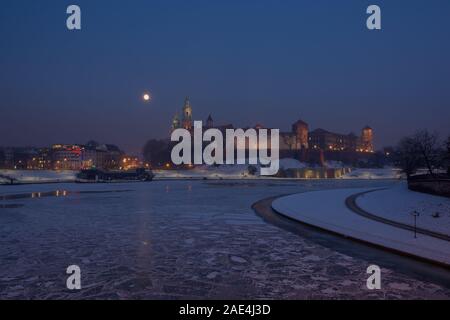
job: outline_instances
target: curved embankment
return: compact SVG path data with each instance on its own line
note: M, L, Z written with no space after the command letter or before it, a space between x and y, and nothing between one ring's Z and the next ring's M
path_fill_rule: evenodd
M440 239L450 242L450 236L444 234L429 230L419 227L415 227L404 223L378 216L367 211L359 206L356 201L358 198L366 194L385 189L376 189L368 191L359 193L352 195L345 200L346 206L351 210L357 214L369 219L380 222L397 227L402 229Z
M426 232L419 234L415 239L414 232L408 227L403 228L377 219L372 219L359 213L354 212L347 204L351 203L357 195L376 190L372 189L336 189L334 190L316 191L279 197L271 202L271 207L278 213L291 219L346 237L373 245L404 255L439 264L448 268L450 267L450 241Z

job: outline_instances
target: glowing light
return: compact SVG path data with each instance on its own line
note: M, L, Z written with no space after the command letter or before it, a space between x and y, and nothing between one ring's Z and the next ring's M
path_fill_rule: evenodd
M149 101L151 100L151 95L148 93L144 93L142 97L144 101L148 102Z

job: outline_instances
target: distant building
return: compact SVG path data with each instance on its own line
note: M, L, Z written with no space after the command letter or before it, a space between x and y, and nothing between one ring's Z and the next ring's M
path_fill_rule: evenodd
M51 150L48 148L39 148L34 150L34 151L30 156L27 163L27 169L38 170L48 170L52 168L51 154Z
M47 169L51 167L51 163L50 159L48 155L48 148L20 147L8 147L6 148L0 148L0 168L13 169Z
M138 168L143 167L143 164L140 162L138 157L133 156L123 155L122 159L121 160L121 164L120 169L127 170L137 169Z
M182 109L182 116L181 120L180 120L178 111L175 115L172 121L171 127L171 131L181 128L188 129L186 130L192 131L193 129L192 107L190 103L189 97L186 97L185 100L184 105ZM210 114L204 123L203 129L205 130L213 128L220 130L224 135L226 129L233 129L233 125L229 124L221 125L215 125L211 114Z
M69 144L55 144L48 148L40 148L28 147L30 148L16 147L0 148L0 168L30 170L79 170L85 168L119 169L124 153L117 146L109 144L95 145L89 143L85 145Z
M66 145L56 144L52 146L52 159L53 169L58 170L80 170L82 167L82 147L78 145Z
M358 136L353 133L345 134L336 133L320 128L310 131L308 123L299 119L292 126L291 131L281 132L279 142L280 157L294 157L299 158L304 161L309 161L323 163L326 159L337 159L345 161L349 160L353 161L358 158L365 157L374 152L373 140L374 136L373 129L368 126L364 127L361 132L361 136ZM173 119L171 129L185 128L191 131L193 129L192 108L188 97L186 98L182 112L182 119L180 120L177 112ZM204 125L204 130L213 128L218 129L225 133L226 129L234 129L232 124L219 126L215 125L212 116L209 115ZM258 124L252 128L257 130L264 127Z
M77 170L89 168L112 169L119 169L121 166L121 161L124 154L117 146L109 144L97 145L61 145L57 144L52 146L52 159L53 169L58 170Z
M373 130L371 127L367 126L362 129L361 142L359 146L359 151L362 152L374 152L373 139Z
M326 130L319 128L309 133L309 140L311 148L316 149L327 151L356 151L358 143L358 137L352 133L348 134L341 134L330 132Z
M12 148L8 147L3 149L3 153L4 161L3 159L4 167L4 168L11 169L13 169L18 166L19 166L20 168L23 163L21 154L23 153L20 150L24 149L22 148Z
M83 147L82 146L81 155L81 166L83 169L96 168L101 168L102 166L102 151L97 150L97 146L87 145Z
M192 108L190 102L189 97L185 97L184 105L182 109L182 116L181 120L177 111L172 121L171 127L171 131L173 131L180 128L183 128L191 131L193 129Z
M111 144L104 144L97 148L97 151L104 152L100 154L99 160L100 168L107 169L115 169L119 168L121 164L120 163L124 154L124 153L118 146Z
M192 106L191 108L189 97L186 97L183 109L182 126L183 128L188 130L192 130L193 126L192 113Z
M292 131L288 132L280 132L280 140L279 144L280 152L282 155L287 152L288 156L289 152L296 151L304 150L308 149L309 144L308 137L309 131L309 127L307 123L301 120L297 120L292 126Z
M373 142L373 130L369 127L362 128L362 135L359 137L354 134L355 133L345 134L334 133L323 129L317 129L309 133L309 139L310 147L314 149L318 149L326 151L347 151L354 152L371 153L374 151Z

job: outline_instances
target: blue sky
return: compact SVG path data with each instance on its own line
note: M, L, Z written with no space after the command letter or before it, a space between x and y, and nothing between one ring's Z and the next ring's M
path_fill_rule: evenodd
M211 1L139 0L127 1L45 0L39 1L3 0L0 15L0 145L47 145L53 143L83 143L90 139L117 144L130 152L137 153L148 138L167 137L172 116L181 108L186 94L191 97L195 119L204 120L210 112L217 123L233 123L237 126L246 126L258 123L288 131L295 119L301 118L310 124L311 129L320 127L337 132L357 132L367 124L374 127L377 147L395 144L400 137L421 128L439 131L442 136L450 134L450 25L448 21L450 1L396 1L332 0L290 1L247 0ZM82 30L74 32L66 29L66 9L69 4L78 4L82 11ZM369 4L378 4L382 10L382 31L369 31L366 27L366 9ZM139 97L146 89L152 92L153 100L150 104L143 104Z

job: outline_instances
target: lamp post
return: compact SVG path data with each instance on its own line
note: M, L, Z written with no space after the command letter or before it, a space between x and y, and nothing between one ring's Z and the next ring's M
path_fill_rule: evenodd
M420 213L415 210L412 214L414 217L414 238L417 238L417 217L420 216Z

